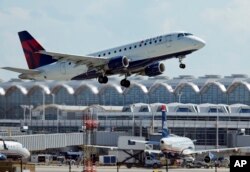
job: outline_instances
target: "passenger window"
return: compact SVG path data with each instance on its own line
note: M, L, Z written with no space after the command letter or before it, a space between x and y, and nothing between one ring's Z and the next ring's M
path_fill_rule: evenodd
M132 49L131 45L129 48L130 49Z
M123 51L121 50L120 48L119 52Z
M105 54L104 52L103 56L107 55Z
M156 43L157 43L157 40L153 41Z
M100 55L99 53L98 57L102 56Z
M116 53L116 50L113 52Z
M109 55L112 53L108 52Z
M163 41L161 40L163 39L159 39L159 42Z
M144 45L147 45L147 43L144 43Z
M152 44L151 40L149 43L150 44Z
M137 48L136 44L134 47L135 48Z
M143 45L140 44L139 46L141 47Z
M128 49L124 48L124 52L125 51Z

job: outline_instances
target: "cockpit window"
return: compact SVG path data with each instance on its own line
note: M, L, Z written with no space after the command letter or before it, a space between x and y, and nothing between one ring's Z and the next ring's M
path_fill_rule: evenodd
M188 33L184 33L185 36L193 35L194 34Z
M180 38L184 36L184 34L183 33L179 33L177 37Z

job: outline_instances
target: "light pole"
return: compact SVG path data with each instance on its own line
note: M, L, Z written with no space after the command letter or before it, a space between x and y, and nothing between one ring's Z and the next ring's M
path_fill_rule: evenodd
M132 132L133 137L134 136L135 124L134 110L135 105L133 103L132 107L132 111L133 119Z
M178 94L178 100L180 104L181 101L181 97L183 93L179 91Z
M51 95L52 97L52 103L54 106L55 102L55 94L52 93Z
M59 133L59 107L57 107L57 133Z
M219 121L218 114L219 116L218 109L218 104L216 110L217 110L216 121L216 149L220 148L219 147L219 134L218 127L219 123L218 119Z
M30 113L29 119L31 122L32 114L33 105L30 105L26 107L28 108Z
M27 105L21 105L21 106L23 109L23 118L25 124L25 118Z
M43 115L42 120L45 120L45 91L43 89L42 93L43 97Z
M152 115L152 133L154 133L154 114L153 109L150 103L149 105Z

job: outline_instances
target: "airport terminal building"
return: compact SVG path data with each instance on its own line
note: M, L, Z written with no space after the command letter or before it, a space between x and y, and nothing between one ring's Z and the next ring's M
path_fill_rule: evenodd
M172 133L179 135L186 136L198 140L196 145L214 146L216 143L216 132L219 132L219 145L227 146L236 144L229 141L230 133L236 132L240 129L245 129L245 134L250 134L250 79L247 75L239 74L232 74L234 75L223 77L216 75L208 75L196 78L192 76L180 76L172 79L165 77L157 77L148 79L138 78L131 78L131 86L128 88L124 88L119 85L119 80L114 78L110 79L109 83L105 85L101 85L96 80L76 81L27 81L15 80L0 83L0 128L3 135L7 127L18 130L22 126L27 125L32 133L61 133L78 132L82 127L83 123L82 121L83 115L90 114L97 118L100 122L99 130L108 131L126 132L131 135L143 136L148 137L152 131L157 132L161 127L161 115L160 108L163 103L167 105L168 123Z

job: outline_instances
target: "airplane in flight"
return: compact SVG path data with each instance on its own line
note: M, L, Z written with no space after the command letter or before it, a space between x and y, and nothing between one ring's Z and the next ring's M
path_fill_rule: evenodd
M208 163L213 160L215 160L216 157L214 153L223 152L233 152L238 151L242 149L250 149L250 146L244 147L223 148L213 149L199 150L195 150L195 147L194 142L197 140L191 140L190 138L186 137L178 136L170 133L167 126L166 106L162 104L162 137L158 143L158 141L154 141L134 140L130 140L130 142L140 143L158 145L160 146L160 150L146 150L150 153L162 153L170 159L173 159L190 158L198 154L203 154L207 153L207 154L204 159L205 162Z
M161 62L164 60L174 58L178 58L180 63L179 67L183 69L187 66L181 61L189 54L200 49L205 46L205 41L198 37L188 32L177 32L159 36L143 40L129 44L105 50L82 56L51 52L47 51L26 31L22 31L18 33L24 53L29 69L24 69L12 67L1 67L4 69L19 73L21 73L19 76L20 79L43 80L80 80L97 78L99 83L104 84L108 82L108 76L117 75L125 76L125 78L120 81L121 86L128 87L130 86L130 82L127 78L134 74L148 76L150 77L162 74L165 70L165 65Z
M30 153L28 149L24 147L21 143L14 141L8 141L1 138L0 141L0 160L6 160L8 158L14 158L12 159L21 158L26 159L30 157Z

